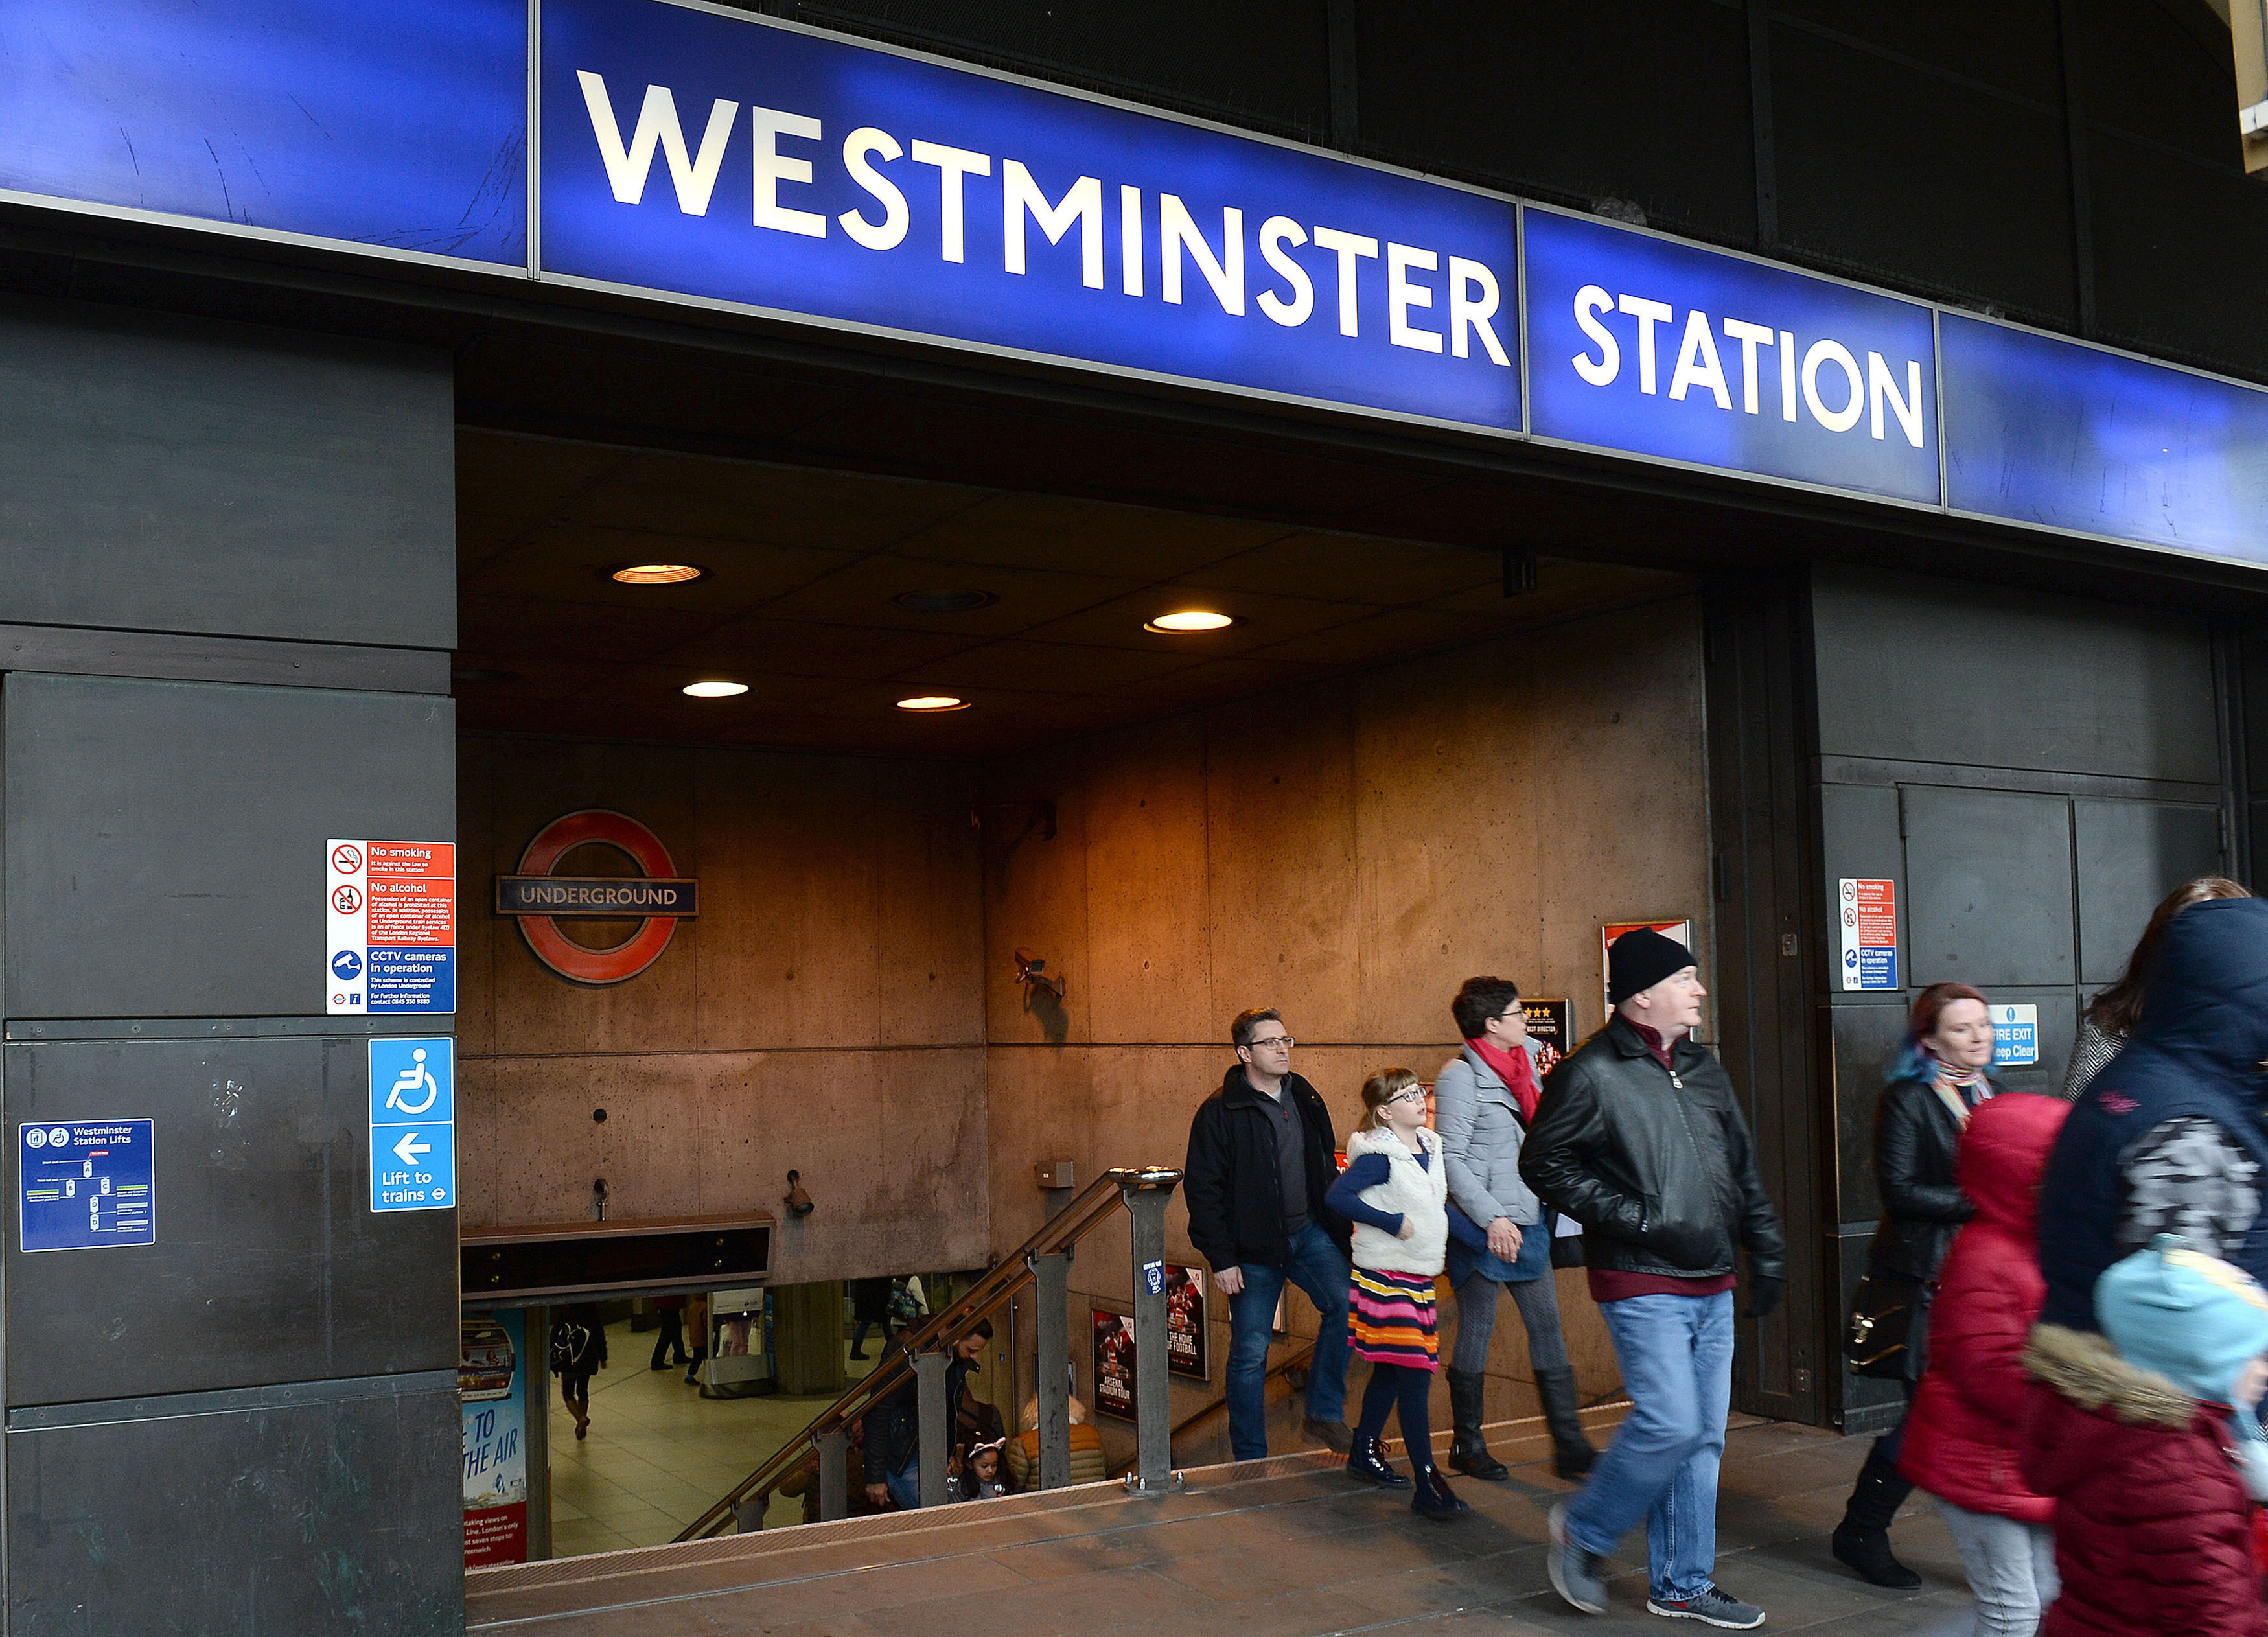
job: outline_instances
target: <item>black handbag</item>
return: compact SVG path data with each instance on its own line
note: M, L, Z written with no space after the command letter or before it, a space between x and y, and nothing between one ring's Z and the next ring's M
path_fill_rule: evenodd
M1550 1265L1554 1269L1580 1267L1587 1265L1583 1235L1579 1234L1560 1235L1555 1234L1550 1245Z
M1929 1299L1929 1286L1922 1280L1880 1270L1871 1270L1863 1276L1852 1300L1845 1331L1844 1353L1855 1375L1896 1381L1918 1380L1921 1373L1920 1338L1926 1335L1921 1322Z

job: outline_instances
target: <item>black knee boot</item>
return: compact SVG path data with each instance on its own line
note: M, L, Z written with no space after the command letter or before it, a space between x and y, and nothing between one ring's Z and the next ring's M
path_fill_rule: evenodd
M1447 1368L1444 1371L1450 1390L1454 1433L1448 1464L1462 1473L1487 1481L1500 1481L1508 1477L1509 1469L1489 1452L1482 1429L1485 1374Z
M1894 1461L1885 1454L1883 1442L1878 1439L1871 1449L1848 1502L1845 1515L1831 1537L1833 1556L1869 1582L1887 1589L1910 1590L1921 1587L1921 1577L1894 1558L1886 1533L1912 1486L1896 1474Z
M1563 1367L1536 1372L1539 1397L1554 1448L1554 1471L1563 1478L1573 1479L1589 1473L1597 1454L1587 1439L1580 1418L1576 1382L1572 1368Z

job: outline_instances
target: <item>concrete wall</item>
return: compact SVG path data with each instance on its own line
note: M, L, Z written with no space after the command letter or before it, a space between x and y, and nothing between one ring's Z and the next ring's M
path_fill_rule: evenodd
M1698 602L1683 598L1038 750L987 769L987 800L1054 800L1060 830L1051 841L988 822L984 866L991 1248L1002 1254L1045 1219L1033 1162L1067 1156L1086 1181L1110 1165L1181 1161L1191 1114L1231 1063L1226 1024L1243 1007L1276 1005L1300 1043L1293 1061L1331 1104L1343 1136L1359 1110L1359 1080L1373 1069L1403 1063L1431 1078L1456 1043L1447 1002L1467 975L1510 975L1528 994L1572 996L1580 1031L1601 1022L1601 921L1691 915L1706 949L1708 850ZM1561 1275L1568 1335L1587 1396L1614 1387L1612 1353L1579 1272ZM1123 1220L1082 1248L1073 1281L1094 1304L1126 1310L1131 1279ZM1524 1333L1506 1301L1493 1346L1491 1415L1534 1412ZM1012 980L1020 946L1069 980L1064 1002L1033 1005ZM1213 1390L1225 1374L1226 1304L1214 1299ZM1193 1261L1179 1200L1169 1217L1169 1251ZM1088 1368L1081 1302L1071 1331L1083 1391ZM1296 1294L1288 1304L1294 1332L1313 1334L1313 1310ZM1176 1381L1177 1421L1208 1395Z
M619 807L649 824L701 887L703 911L647 973L611 990L575 987L536 963L512 923L467 914L460 998L462 1209L468 1225L586 1219L601 1175L616 1219L776 1206L794 1165L820 1210L781 1235L778 1282L984 1265L1045 1220L1034 1162L1070 1157L1084 1184L1111 1165L1182 1161L1190 1115L1226 1067L1226 1020L1247 1005L1277 1004L1300 1043L1295 1061L1350 1128L1365 1073L1398 1062L1431 1077L1455 1045L1446 1002L1469 974L1509 974L1530 994L1571 996L1580 1031L1601 1022L1599 923L1690 914L1706 929L1706 822L1698 606L1682 598L1036 750L990 766L473 736L460 747L460 843L468 903L549 820L584 806ZM1090 1397L1085 1309L1126 1306L1131 1286L1123 1218L1081 1246L1071 1333L1082 1393ZM1613 1390L1613 1356L1579 1272L1560 1276L1569 1337L1587 1396ZM1524 1335L1506 1302L1491 1359L1493 1415L1534 1412ZM1215 1297L1212 1390L1176 1381L1177 1420L1216 1394L1226 1367L1226 1307ZM1013 983L1019 947L1069 979L1061 1006ZM1029 1391L1028 1360L1013 1375L987 1383L1005 1404ZM1052 839L1012 804L1054 801ZM1172 1254L1193 1261L1178 1202L1168 1224ZM1294 1334L1313 1335L1313 1310L1296 1294L1287 1307Z
M582 1220L592 1215L593 1177L608 1179L613 1219L778 1208L788 1168L798 1168L819 1209L779 1234L773 1277L781 1283L983 1264L987 1239L983 1032L977 965L982 951L971 771L961 764L520 739L465 738L460 748L460 865L468 905L479 906L543 823L581 807L613 807L643 821L661 837L680 873L699 879L702 910L646 973L610 989L578 987L536 962L514 924L469 908L461 930L460 1167L466 1225ZM622 924L584 923L586 940L607 941Z

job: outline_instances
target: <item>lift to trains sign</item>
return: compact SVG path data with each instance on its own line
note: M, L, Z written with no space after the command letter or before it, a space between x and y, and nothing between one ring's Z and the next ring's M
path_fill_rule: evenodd
M455 1011L456 900L454 843L336 839L328 842L323 874L327 932L326 1014L452 1014Z

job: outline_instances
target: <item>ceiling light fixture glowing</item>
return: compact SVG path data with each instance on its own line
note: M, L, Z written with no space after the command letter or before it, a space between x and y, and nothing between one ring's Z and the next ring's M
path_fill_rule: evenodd
M703 578L708 571L700 566L683 564L648 563L622 565L610 571L610 578L619 583L633 586L652 586L681 584Z
M1145 623L1145 630L1156 633L1174 634L1215 630L1226 628L1233 623L1233 616L1208 610L1190 609L1164 614Z
M969 708L969 702L953 696L922 696L902 699L897 702L897 708L903 711L932 713L957 711Z
M718 698L736 697L748 692L748 685L742 682L718 680L699 681L687 685L681 689L685 695L697 698Z

